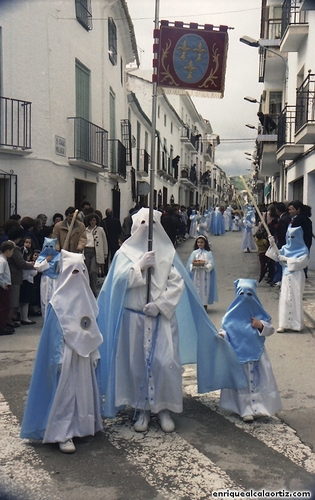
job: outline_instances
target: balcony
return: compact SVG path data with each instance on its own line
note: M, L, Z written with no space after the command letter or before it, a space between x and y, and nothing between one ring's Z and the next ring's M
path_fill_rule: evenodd
M295 129L296 113L296 106L286 106L282 111L279 117L278 122L278 135L277 150L276 154L277 160L295 160L298 156L304 152L304 146L296 144L294 138Z
M295 142L298 144L315 144L315 74L309 74L297 91L296 110Z
M3 97L0 97L0 152L18 155L31 154L31 102Z
M108 139L109 153L109 169L108 176L112 179L118 182L126 182L126 149L124 145L117 139Z
M306 12L300 9L302 3L298 0L285 0L282 7L282 18L281 41L280 48L281 52L297 52L308 35L309 26L306 20Z
M208 141L204 141L202 144L202 148L203 156L205 161L212 161L213 159L213 146Z
M266 40L271 41L279 40L281 37L281 19L272 18L265 20L265 32L262 37ZM275 43L277 46L276 42Z
M194 135L188 127L183 127L181 130L181 134L180 139L181 141L186 147L189 151L196 151L198 150L199 142L199 135Z
M92 30L92 19L91 4L91 0L77 0L75 1L76 13L76 17L79 23L88 31Z
M261 113L260 120L260 124L258 127L258 132L257 141L262 142L277 143L277 127L279 115L277 114L265 114Z
M263 134L263 126L259 127L258 135L256 140L257 148L257 161L259 161L261 173L262 176L272 176L279 172L279 165L277 161L276 155L277 147L277 134Z
M201 186L204 192L206 191L210 191L212 187L212 185L211 172L208 172L208 171L203 174L202 175L200 181Z
M102 169L108 168L108 144L107 140L108 136L108 132L94 124L80 117L69 117L68 119L73 122L73 156L68 157L69 164L85 168L86 169L94 171L98 171Z
M169 181L173 184L177 183L178 177L178 173L176 168L173 168L172 163L170 156L167 155L163 150L157 158L157 173L166 180Z
M195 171L190 168L186 166L182 166L180 169L180 182L185 185L191 189L196 189L197 187L197 177Z
M143 177L148 176L150 159L150 156L145 149L137 149L137 173Z

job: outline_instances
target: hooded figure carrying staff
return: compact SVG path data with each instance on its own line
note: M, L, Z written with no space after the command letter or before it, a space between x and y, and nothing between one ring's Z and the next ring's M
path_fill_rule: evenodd
M101 395L103 416L112 418L127 405L140 412L133 428L140 433L148 429L151 413L157 414L163 432L172 432L176 427L169 412L181 413L183 409L181 364L198 363L198 391L202 393L225 387L236 388L246 385L242 368L231 346L219 336L204 309L193 283L176 253L175 249L160 223L161 212L153 211L153 240L152 251L148 251L149 209L142 208L133 216L132 233L116 253L110 269L98 298L99 313L98 324L104 340L100 348ZM147 271L150 267L151 271L150 296L147 296Z

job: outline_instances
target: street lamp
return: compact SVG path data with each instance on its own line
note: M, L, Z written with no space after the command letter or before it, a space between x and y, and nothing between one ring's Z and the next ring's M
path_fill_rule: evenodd
M259 103L259 101L258 100L254 98L249 96L245 96L244 99L244 100L248 101L252 103Z
M258 130L254 125L250 124L246 124L245 126L251 129L255 129Z
M286 102L287 89L288 73L289 69L288 66L288 62L282 55L266 46L261 44L259 40L256 40L248 36L245 35L239 39L240 41L241 42L252 47L261 48L281 58L285 65L285 89L284 102Z
M252 153L247 152L243 153L250 156L252 156Z

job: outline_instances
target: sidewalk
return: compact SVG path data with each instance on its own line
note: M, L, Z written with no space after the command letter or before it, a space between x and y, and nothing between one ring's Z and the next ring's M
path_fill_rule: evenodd
M304 308L304 312L305 318L304 316L305 325L310 331L313 337L315 337L315 271L311 270L312 271L308 271L308 277L305 283L305 289L303 298Z

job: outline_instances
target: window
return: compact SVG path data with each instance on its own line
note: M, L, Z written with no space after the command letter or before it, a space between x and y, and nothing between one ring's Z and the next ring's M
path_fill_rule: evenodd
M85 29L89 31L92 30L92 19L91 0L75 0L76 13L76 17L78 21Z
M112 18L108 18L108 50L109 58L112 64L115 65L117 64L117 30L116 25L113 19Z
M121 56L120 63L121 84L123 87L124 83L124 69L123 60Z
M170 127L171 134L173 134L173 122L171 122Z
M145 143L144 147L145 151L149 152L148 151L149 143L148 137L149 139L148 133L149 132L145 131Z
M164 126L168 125L167 124L167 118L165 113L164 115Z
M274 116L279 115L282 109L282 91L270 91L269 96L269 113Z

